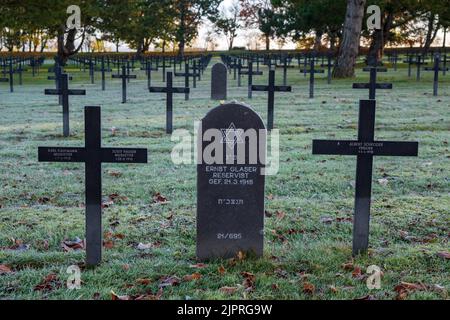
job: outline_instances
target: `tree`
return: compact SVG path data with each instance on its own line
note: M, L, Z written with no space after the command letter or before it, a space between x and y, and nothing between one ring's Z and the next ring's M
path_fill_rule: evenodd
M250 28L257 28L263 35L265 39L266 47L266 51L270 50L270 42L275 36L278 24L281 20L270 0L240 0L241 8L240 16L245 23L245 27Z
M217 15L218 11L218 7L222 0L171 0L171 8L172 10L170 16L175 23L175 39L178 43L180 57L184 55L186 45L193 41L198 36L198 28L202 21L205 19L211 18Z
M218 17L214 17L211 19L215 26L215 30L217 34L221 34L225 36L227 40L229 50L232 50L235 38L237 37L237 33L240 28L239 13L240 15L240 7L239 2L235 1L230 8L223 8Z
M362 25L366 0L348 0L347 3L346 15L342 39L340 44L338 57L333 72L333 77L338 78L343 78L354 77L355 71L356 60L358 56L362 27Z
M330 43L330 48L334 50L337 40L340 36L345 15L346 5L345 0L271 0L274 7L279 9L280 13L280 21L277 25L277 36L282 38L289 37L296 41L304 39L314 33L315 35L314 49L318 50L322 43L322 38L326 35Z

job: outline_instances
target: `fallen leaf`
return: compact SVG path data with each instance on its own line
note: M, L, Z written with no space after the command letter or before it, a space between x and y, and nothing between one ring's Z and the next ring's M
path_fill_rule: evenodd
M117 295L114 291L111 291L111 299L114 301L126 301L131 300L130 297L131 296L125 295L121 296Z
M442 258L447 259L447 260L450 259L450 252L438 252L437 255Z
M267 197L268 200L273 200L274 198L273 194L269 194Z
M177 286L180 284L180 280L178 277L174 276L168 276L170 277L165 277L161 279L161 283L160 283L159 287L162 288L170 286Z
M44 278L42 282L34 287L34 291L44 291L48 292L62 287L62 282L58 279L57 275L52 273L48 275Z
M201 279L202 275L199 273L192 273L194 274L184 276L183 279L184 281L188 282Z
M108 171L108 174L113 177L121 177L122 175L122 173L118 171Z
M332 293L337 293L338 291L338 289L334 286L330 286L329 288Z
M342 264L342 268L347 271L353 270L354 268L354 264L352 260L351 262L349 262Z
M4 264L0 265L0 275L6 274L8 273L12 273L12 270L6 265L2 265Z
M378 179L378 182L381 186L386 187L388 185L389 181L389 180L384 178L382 179Z
M312 284L308 282L305 282L303 285L303 292L307 294L314 294L315 292L315 286Z
M73 240L64 240L61 245L64 251L67 252L82 250L86 247L85 246L84 241L77 237Z
M141 285L145 285L146 286L152 283L150 279L137 279L136 282L137 283Z
M168 202L167 198L161 195L161 193L158 193L153 196L153 203L164 204L168 203Z
M224 275L226 272L226 268L225 270L224 266L220 266L218 269L218 273L221 275Z
M358 278L361 277L362 273L362 271L360 267L356 266L353 271L352 273L352 277L354 278Z
M223 287L219 289L220 292L231 295L232 294L233 294L239 289L236 287Z
M104 241L103 243L103 247L106 249L112 249L114 246L114 242L111 240L107 240L109 241Z
M396 291L397 295L396 299L399 300L404 300L410 292L419 291L423 291L428 290L426 286L422 284L411 283L405 282L401 282L399 285L395 286L394 291Z
M335 221L334 220L334 219L330 217L324 217L320 219L321 222L326 224L330 224Z
M255 275L249 272L242 272L241 274L244 278L243 285L247 292L248 291L253 291L255 284L256 279Z
M370 301L377 300L374 296L370 295L366 295L368 296L365 296L354 299L356 301L362 301L366 300Z
M203 263L197 263L199 264L192 265L189 267L199 269L203 269L207 267L207 265Z

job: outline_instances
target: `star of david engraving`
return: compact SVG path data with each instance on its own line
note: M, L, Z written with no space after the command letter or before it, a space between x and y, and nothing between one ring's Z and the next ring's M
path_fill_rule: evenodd
M230 147L234 147L236 144L240 144L244 143L242 136L243 130L241 129L236 129L235 123L231 123L229 128L227 129L221 129L222 135L223 136L222 143L225 144Z

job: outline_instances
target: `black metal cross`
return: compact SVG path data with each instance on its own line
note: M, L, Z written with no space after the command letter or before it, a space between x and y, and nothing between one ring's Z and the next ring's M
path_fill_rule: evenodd
M101 143L101 111L100 107L85 107L85 148L40 147L38 151L38 156L39 162L70 162L85 163L86 231L86 264L89 266L95 266L101 263L102 255L102 163L147 163L147 149L111 148L102 148Z
M309 96L310 98L314 98L314 93L315 79L315 75L316 73L320 73L323 74L324 72L324 70L320 69L319 70L315 69L315 60L314 56L311 60L310 58L310 68L308 69L301 69L300 72L307 73L311 74L310 75L310 89Z
M184 77L185 79L185 88L189 88L190 87L190 83L189 78L193 76L193 80L194 88L196 87L196 75L195 73L191 73L189 72L190 70L189 63L185 63L185 71L182 73L176 72L173 74L177 77ZM190 94L191 93L187 92L185 94L185 100L188 101L189 99Z
M436 55L434 61L434 66L432 67L425 67L425 71L433 71L434 73L433 90L433 94L434 96L438 96L439 78L439 71L446 71L450 70L446 67L440 67L441 59L440 55Z
M370 72L370 82L368 83L354 83L353 85L353 89L369 89L369 99L376 99L376 90L379 89L384 89L386 90L393 89L393 87L392 83L377 83L377 73L380 72L387 72L387 69L382 67L367 67L362 70L365 72Z
M408 77L411 77L411 65L414 64L417 66L417 73L416 80L419 81L420 81L421 77L421 71L422 65L427 65L427 64L424 57L418 54L414 60L412 56L409 56L407 61L404 62L408 63Z
M45 95L57 95L61 96L62 100L63 114L63 133L64 137L68 137L70 135L69 118L69 95L86 95L86 90L69 90L68 86L68 82L69 76L66 74L60 74L61 80L59 89L45 89Z
M332 54L327 54L327 64L322 63L321 65L322 69L323 67L327 67L327 84L331 84L332 80L332 71L333 65L332 58Z
M292 92L292 86L275 86L275 70L269 70L269 85L254 85L250 88L254 91L268 91L268 127L267 125L268 130L272 130L274 127L274 110L275 92Z
M55 81L55 86L57 90L61 87L61 75L62 75L64 71L62 67L57 63L56 63L54 67L49 69L49 73L53 71L55 75L53 76L48 76L47 79ZM62 105L62 97L63 96L59 95L59 104ZM68 78L69 81L73 80L72 76L69 75Z
M369 229L373 162L374 156L418 156L418 142L404 142L374 141L376 100L361 100L359 110L359 119L358 140L354 141L342 140L343 141L313 140L313 155L348 155L357 156L356 183L354 223L353 236L353 254L356 255L367 251L369 240Z
M103 56L101 59L101 67L99 71L101 72L102 84L102 91L105 91L106 89L106 72L112 72L112 71L109 67L105 67L105 59Z
M127 79L136 79L137 77L138 76L134 75L127 74L127 68L126 66L122 66L122 74L120 75L112 75L112 78L118 78L122 79L122 103L125 104L127 100Z
M158 68L152 66L152 62L151 62L147 60L145 62L145 66L140 69L143 70L146 72L147 78L147 85L148 89L151 85L152 79L152 71L158 71Z
M150 87L149 90L152 93L166 93L166 134L172 134L173 130L173 94L180 93L189 93L191 89L187 88L178 87L173 87L173 72L167 72L167 76L166 87Z
M279 67L283 68L283 85L286 86L287 84L288 68L293 68L293 66L289 65L290 60L288 56L286 55L285 55L281 58L282 64L282 65L277 64L276 67L279 68Z
M263 75L263 72L261 71L253 71L253 63L254 62L250 61L248 63L247 71L242 71L240 70L239 74L242 75L247 75L248 77L248 98L251 99L252 99L252 94L253 76L256 75Z

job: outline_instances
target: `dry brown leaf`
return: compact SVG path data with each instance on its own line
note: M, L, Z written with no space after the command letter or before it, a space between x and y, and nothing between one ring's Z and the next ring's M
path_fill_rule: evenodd
M352 277L354 278L358 278L362 276L362 271L360 267L356 266L353 271L352 273Z
M57 275L52 273L48 275L44 278L42 282L34 287L34 291L51 291L55 289L58 289L62 287L62 282L58 279Z
M143 285L147 286L145 285L149 285L153 282L149 279L144 278L140 279L137 279L136 282L138 284Z
M83 240L82 240L77 237L73 240L64 240L61 245L64 251L67 252L82 250L85 248L85 244Z
M236 287L223 287L219 289L220 292L231 295L232 294L233 294L239 289Z
M126 295L121 296L117 295L114 291L111 291L111 299L114 301L126 301L131 300L130 296Z
M226 270L224 266L220 266L218 269L218 273L221 275L224 275L226 272Z
M108 240L103 242L103 247L106 249L112 249L114 246L114 242L112 240Z
M303 285L303 291L305 294L309 294L311 295L315 293L315 286L312 284L308 282L305 282Z
M189 267L197 269L202 269L207 268L207 265L203 263L199 263L197 264L192 265Z
M351 262L349 262L342 264L342 268L347 271L354 270L354 264L352 260Z
M0 266L0 275L10 273L12 273L12 271L9 266L3 264L1 265Z
M180 283L181 282L179 278L175 276L168 276L170 277L165 277L161 279L161 282L159 286L161 288L172 286L178 286Z
M184 281L188 282L201 279L202 275L199 273L192 273L194 274L184 276L183 279Z
M160 194L162 193L156 193L153 197L153 203L164 204L168 203L168 202L167 198L162 195Z

